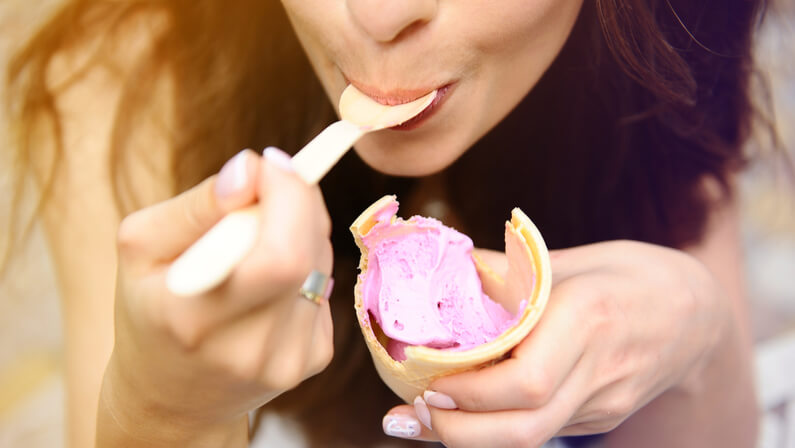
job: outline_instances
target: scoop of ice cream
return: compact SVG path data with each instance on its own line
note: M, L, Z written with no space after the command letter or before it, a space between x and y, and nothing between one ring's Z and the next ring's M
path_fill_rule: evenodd
M421 345L440 349L465 350L492 340L516 323L516 319L499 304L491 300L483 291L472 256L473 244L470 238L434 219L415 216L407 221L390 219L394 214L394 210L384 210L377 223L363 239L369 255L362 291L365 308L390 339L387 350L395 360L405 360L404 347L412 345Z

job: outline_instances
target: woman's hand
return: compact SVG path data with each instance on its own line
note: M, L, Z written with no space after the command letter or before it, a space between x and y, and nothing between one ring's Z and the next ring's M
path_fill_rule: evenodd
M303 282L313 269L331 275L330 221L318 188L308 186L290 170L288 155L270 148L263 159L246 150L227 163L222 172L176 198L132 214L122 222L118 239L119 260L115 313L115 347L105 375L100 401L98 445L124 446L124 441L170 446L219 445L245 440L246 413L324 369L333 355L331 315L327 301L317 304L298 295ZM257 244L224 284L206 294L190 297L173 296L165 287L165 275L170 263L226 213L258 200L261 213L261 232Z
M576 435L606 432L616 427L636 411L664 392L675 389L686 393L699 387L699 375L711 357L731 318L729 302L722 297L716 282L706 268L694 258L682 252L638 242L614 241L552 252L553 287L547 308L538 325L512 352L511 357L493 366L436 380L415 405L395 408L385 418L385 428L395 419L392 427L407 428L406 422L415 416L425 424L417 438L442 441L448 447L538 447L555 435Z

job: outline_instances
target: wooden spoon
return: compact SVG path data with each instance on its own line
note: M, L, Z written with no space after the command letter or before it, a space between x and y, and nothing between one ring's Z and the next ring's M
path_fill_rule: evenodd
M292 164L297 174L310 185L316 184L338 161L359 138L368 133L402 124L426 109L435 98L437 91L433 91L426 95L409 103L391 106L380 104L350 84L343 92L339 102L341 120L331 124L292 157ZM182 296L196 295L208 291L222 283L242 259L248 254L255 244L260 228L258 208L256 204L228 214L176 259L169 268L166 279L167 288L174 294Z

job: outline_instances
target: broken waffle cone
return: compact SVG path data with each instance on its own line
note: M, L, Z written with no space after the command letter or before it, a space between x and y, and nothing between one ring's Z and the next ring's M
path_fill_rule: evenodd
M508 262L507 272L502 277L477 256L473 256L484 292L514 315L521 309L522 313L517 322L492 341L466 350L454 351L418 346L405 347L405 361L397 361L390 356L385 348L388 338L369 315L363 300L363 284L368 265L368 251L362 239L376 224L383 221L392 223L401 219L396 216L397 206L396 196L384 196L369 207L354 221L351 227L356 243L361 251L360 272L355 289L355 309L359 323L379 376L395 393L409 404L426 390L431 382L440 377L493 364L504 358L508 352L527 336L538 321L545 307L550 293L552 278L548 251L539 231L526 215L518 208L514 208L505 228L505 251ZM524 308L519 307L522 301L526 301Z

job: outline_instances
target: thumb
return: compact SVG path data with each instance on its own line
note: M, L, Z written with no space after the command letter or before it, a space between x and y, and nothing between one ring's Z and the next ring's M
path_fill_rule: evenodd
M199 184L175 197L129 215L121 224L119 231L119 245L121 250L140 258L151 261L170 260L178 256L216 223L226 214L231 211L251 203L256 199L256 184L259 171L258 155L250 150L244 150L228 161L217 175L212 176Z
M553 281L553 285L561 282L569 278L593 269L601 256L599 247L592 245L578 246L553 250L549 250L549 255Z

